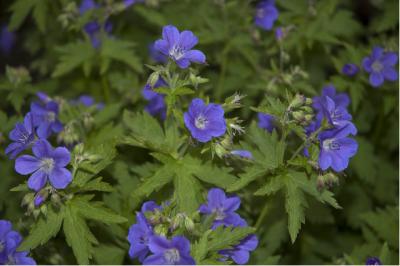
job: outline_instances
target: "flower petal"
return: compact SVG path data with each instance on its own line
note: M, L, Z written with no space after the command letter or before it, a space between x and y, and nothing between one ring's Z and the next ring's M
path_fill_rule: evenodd
M398 74L396 70L394 68L390 67L385 67L382 72L384 76L384 78L390 81L396 81L398 78Z
M39 169L40 165L40 161L37 158L30 155L25 155L18 157L15 162L15 169L17 173L24 175L32 173Z
M324 170L328 169L331 165L331 157L329 153L325 151L321 150L319 156L319 163L318 161L319 167L323 170Z
M224 210L227 212L233 212L237 210L240 207L241 201L239 197L229 197L231 198L227 198L224 203Z
M208 200L208 204L211 208L223 206L224 202L226 199L225 192L221 189L217 188L213 188L209 190L207 200Z
M32 174L28 180L28 187L33 190L36 191L38 191L42 189L45 185L47 181L47 174L44 172L40 170L38 170Z
M56 166L50 174L49 177L50 182L53 187L57 189L63 189L67 187L72 180L72 175L70 171L69 171L65 168L58 167Z
M372 72L369 79L370 83L373 87L378 87L382 85L384 81L384 78L382 74L377 72Z
M70 154L69 150L64 147L58 147L51 153L51 157L55 160L55 164L59 167L65 167L70 161Z
M381 61L383 65L388 66L393 66L397 64L398 60L398 55L396 53L392 52L388 52L384 54Z
M47 157L51 157L53 150L52 146L51 145L47 140L43 139L36 141L32 148L32 151L35 156L39 158Z
M186 52L184 56L184 58L185 58L192 62L203 64L206 62L206 57L203 52L202 52L199 50L191 50L187 52Z
M187 58L186 60L186 57L184 57L176 61L177 65L182 69L185 69L190 66L190 62Z
M148 257L143 261L143 265L162 265L166 264L165 262L164 255L162 254L156 254Z
M37 135L38 135L40 139L44 139L48 138L51 134L51 124L48 122L44 121L40 123L38 128L37 129Z
M189 50L195 46L198 42L198 38L193 34L193 32L185 30L180 33L179 44L179 46L185 49L185 50Z
M154 253L161 253L161 254L167 249L171 248L171 245L169 241L164 237L155 235L155 236L150 237L149 242L149 249Z
M249 252L245 250L236 250L238 251L234 251L232 256L231 256L235 263L242 265L247 263L249 259Z
M170 47L177 43L178 43L180 34L179 33L178 29L174 26L170 25L166 26L164 26L163 29L162 33L163 39L167 41Z
M154 45L154 48L160 52L165 55L169 55L169 50L170 48L168 42L165 40L157 40Z
M173 246L178 249L181 254L189 254L190 252L190 244L189 240L185 237L181 236L175 236L174 238L173 236L172 242L171 240Z

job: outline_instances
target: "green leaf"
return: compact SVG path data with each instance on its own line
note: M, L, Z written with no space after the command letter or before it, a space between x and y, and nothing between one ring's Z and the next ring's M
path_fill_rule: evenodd
M9 24L9 29L12 31L18 29L30 12L37 2L37 0L17 0L11 5L10 10L12 14Z
M254 193L254 195L271 195L275 193L285 186L284 181L285 176L275 176L271 178L270 179L264 186L263 186Z
M95 54L95 50L94 49L89 42L77 42L75 43L70 43L62 47L57 48L57 50L60 54L59 62L56 66L54 71L51 77L59 77L64 75L70 72L76 68L84 64L87 60L92 60Z
M231 192L239 190L245 187L250 183L255 180L259 177L263 176L266 172L266 170L256 165L244 169L245 173L239 175L239 180L229 186L227 189L228 192Z
M301 224L305 222L305 215L304 211L307 206L307 203L303 192L297 187L295 183L288 178L286 178L286 199L285 208L288 215L288 228L292 243L294 243L299 232L301 227Z
M88 182L82 187L79 189L82 191L97 191L108 192L112 192L116 190L108 183L102 181L102 177L99 177L95 179Z
M202 163L199 159L194 158L187 155L183 161L183 165L187 168L186 172L190 173L200 179L201 181L218 186L219 187L226 188L235 182L238 179L230 173L233 170L231 168L223 167L219 167L209 162Z
M52 207L49 206L48 211L46 217L41 216L32 227L28 236L27 236L17 250L24 251L33 249L40 245L47 243L52 237L55 237L60 230L64 217L64 209L62 208L57 212L54 211Z
M94 161L85 161L80 164L79 165L74 176L73 183L75 185L82 187L92 178L109 165L111 164L116 154L115 144L113 140L103 144L101 144L84 151L87 155L98 158Z
M146 197L148 196L155 191L157 191L170 182L171 182L174 175L174 171L173 166L166 165L161 167L150 177L146 178L146 179L138 188L133 191L132 196L141 198L142 197Z
M77 260L78 264L83 264L87 265L92 257L93 249L92 244L99 244L95 238L90 231L84 219L79 215L77 210L73 208L74 207L70 205L66 207L66 210L63 228L67 243L72 249L75 257Z
M46 31L46 17L48 13L49 15L48 8L48 1L46 0L36 0L36 3L33 12L33 17L40 31L43 33Z
M244 148L249 148L253 155L255 161L262 166L266 170L271 170L276 168L283 163L283 157L285 148L285 144L279 140L275 130L272 134L260 128L255 124L253 123L250 127L248 134L246 139L247 143L252 143L248 146L244 146Z
M22 184L20 184L10 189L10 191L15 192L24 192L29 191L29 189L26 183Z
M130 42L119 39L113 38L114 39L108 38L103 38L102 42L101 51L100 53L103 59L107 60L112 59L124 63L128 65L137 72L141 73L143 70L142 64L139 59L136 55L133 50L134 44ZM108 70L108 66L101 69L101 74L103 74Z
M70 205L77 209L80 215L88 219L98 220L99 221L107 224L118 223L123 223L128 222L126 218L116 214L109 209L102 206L102 202L89 202L87 198L79 197L75 197L70 201Z
M210 239L208 243L208 251L217 251L231 248L236 245L244 238L255 231L254 228L248 227L235 227L237 228L219 226L214 230L210 233L209 237Z
M101 246L95 248L94 251L94 256L95 260L98 264L105 265L122 265L126 254L126 250L116 246L108 245L99 245Z
M189 174L185 173L185 171L178 171L174 178L175 196L177 204L179 211L189 214L197 210L201 203L203 199L201 193L201 187L197 180Z

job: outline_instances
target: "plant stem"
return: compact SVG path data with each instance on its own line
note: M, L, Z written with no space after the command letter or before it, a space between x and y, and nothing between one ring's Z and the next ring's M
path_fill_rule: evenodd
M289 161L294 159L309 143L311 143L320 132L325 129L322 125L318 130L312 133L309 138L304 141L298 148L294 153L289 160Z
M257 229L259 229L262 222L267 214L269 209L269 205L267 204L265 204L256 222L255 227Z

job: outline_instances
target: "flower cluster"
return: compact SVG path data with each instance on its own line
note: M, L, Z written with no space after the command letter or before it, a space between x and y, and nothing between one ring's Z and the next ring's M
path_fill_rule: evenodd
M84 30L89 37L94 48L99 48L101 44L101 34L103 30L107 35L111 34L112 28L113 27L111 22L107 21L102 25L97 21L94 20L89 22L84 25ZM89 11L90 10L99 8L99 5L93 0L83 0L80 5L79 10L80 14L82 15Z
M318 139L320 143L319 163L319 167L323 170L330 168L337 172L343 171L348 167L349 159L356 154L358 147L357 142L348 135L357 135L357 129L351 121L352 117L347 110L350 100L347 94L343 93L336 94L336 89L332 86L328 86L322 89L322 95L313 98L313 107L316 112L315 119L305 131L310 135L319 130ZM321 130L324 125L324 121L328 122L327 129Z
M45 94L40 92L38 96L42 103L32 103L30 112L26 114L23 123L17 123L14 129L9 133L9 137L13 142L6 148L5 153L13 160L18 154L32 146L36 139L46 139L50 137L52 133L59 133L64 127L58 119L59 105Z
M369 75L369 83L375 88L381 87L385 80L392 81L398 80L398 73L395 67L398 61L398 57L397 53L388 51L386 52L383 48L379 46L375 46L372 50L371 54L363 58L362 63L362 67ZM353 63L346 63L342 69L342 73L347 76L352 77L356 75L360 71L360 67Z
M45 198L42 194L43 191L48 181L53 189L64 189L72 182L72 174L66 167L70 161L70 151L64 147L53 148L47 139L54 133L59 133L64 127L58 119L59 105L44 93L40 92L37 95L40 100L40 103L35 102L31 104L31 110L26 115L23 123L17 123L14 129L9 133L9 137L13 142L6 148L5 152L11 159L15 159L15 171L20 174L25 175L31 174L28 180L28 187L37 193L34 199L36 207L42 204ZM16 158L21 152L32 148L33 156L25 154Z
M196 264L190 253L190 242L186 236L182 235L182 232L191 232L196 230L196 226L192 219L182 213L172 215L172 204L168 203L161 206L152 201L148 201L143 204L140 212L136 213L136 223L130 227L127 239L130 244L129 254L132 259L136 258L144 264L163 265L177 265L184 264L191 265ZM207 204L200 205L199 213L204 215L213 219L212 224L210 229L214 230L220 226L246 227L248 223L235 212L240 207L240 199L237 197L227 197L221 189L215 188L209 191ZM249 235L241 240L239 244L230 249L222 250L218 252L223 262L230 258L238 264L244 264L248 262L249 258L249 252L254 250L258 244L258 238L254 235ZM183 231L181 227L186 228Z
M136 224L134 224L130 227L128 236L127 238L131 245L129 251L130 258L138 258L139 261L146 265L183 265L181 264L192 265L196 263L190 255L190 242L185 236L175 236L169 239L164 235L157 234L155 228L165 222L161 214L163 207L158 205L152 201L148 201L143 204L140 212L136 213ZM172 231L175 229L171 225L168 229Z
M224 191L218 188L214 188L209 191L207 199L207 204L200 205L199 212L206 215L212 215L214 218L212 229L222 226L245 227L248 223L235 212L240 206L241 201L239 197L227 197L224 192ZM224 260L231 258L236 264L244 264L248 262L249 258L249 252L255 250L258 245L258 240L256 235L252 234L243 239L240 243L231 249L225 250L221 250L219 253L224 256Z
M21 235L17 232L12 230L12 225L9 221L5 220L0 220L0 265L36 265L36 262L32 258L28 257L28 252L24 251L17 251L17 249L21 243L22 239Z

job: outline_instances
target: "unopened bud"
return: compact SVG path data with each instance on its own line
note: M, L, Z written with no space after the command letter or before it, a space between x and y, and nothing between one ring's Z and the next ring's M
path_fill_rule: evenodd
M306 122L309 122L313 120L314 116L315 115L308 114L306 116L305 114L305 118L304 116Z
M192 232L193 231L195 226L193 220L186 216L184 222L185 229L190 232Z
M153 88L159 79L159 72L155 71L157 72L153 72L149 77L147 81L147 84L152 88Z
M306 98L305 101L306 106L307 105L311 105L313 103L312 98Z
M220 143L217 143L214 147L215 153L216 153L218 157L222 158L229 153L228 152Z
M305 96L298 94L297 93L292 101L291 100L290 107L292 108L296 108L300 107L304 104L306 100Z
M296 111L292 113L293 118L298 121L303 121L305 117L303 112L299 111Z
M166 236L168 232L168 228L164 225L162 224L158 224L160 225L157 225L154 227L154 231L157 235Z
M21 206L29 205L33 200L34 198L34 193L27 193L23 198L21 204Z
M53 193L51 196L51 202L55 205L59 205L61 204L61 200L60 196L56 193Z
M305 113L309 113L307 114L313 113L313 109L309 106L305 106L307 105L303 106L299 109L305 112Z

